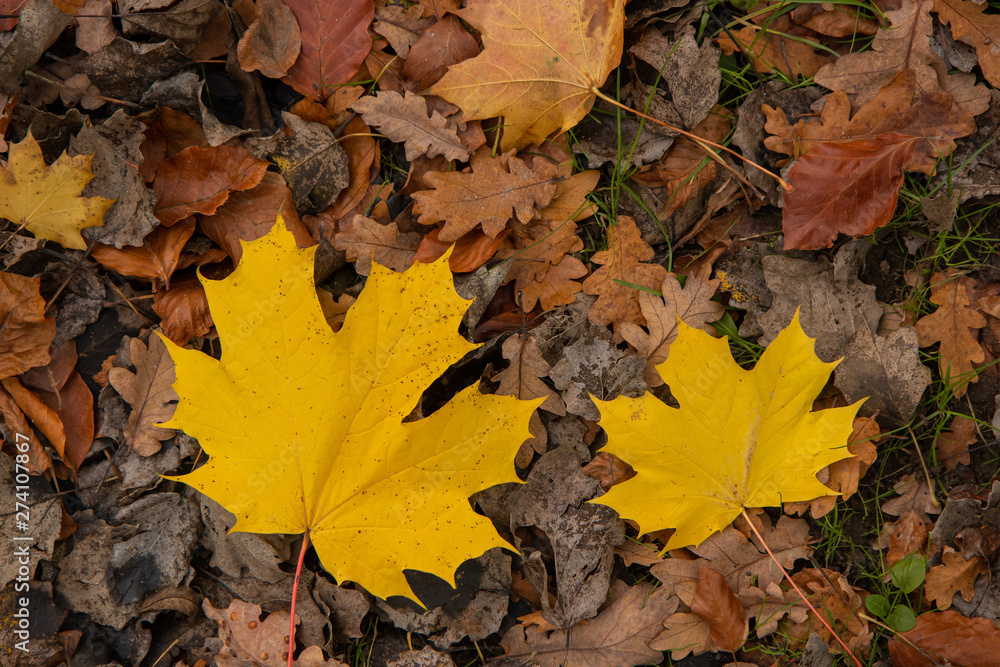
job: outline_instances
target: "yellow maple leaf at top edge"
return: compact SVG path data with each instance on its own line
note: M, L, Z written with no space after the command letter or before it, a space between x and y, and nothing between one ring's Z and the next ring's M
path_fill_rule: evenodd
M376 265L340 331L333 333L324 318L313 283L314 248L300 250L280 219L263 239L243 244L244 254L236 270L223 281L202 280L222 346L221 360L180 347L162 337L177 367L174 388L181 397L174 417L162 426L180 429L198 439L210 460L191 474L175 477L208 495L238 517L234 531L295 534L307 531L323 566L340 581L352 580L378 596L413 596L402 569L430 572L453 583L456 566L497 546L508 548L488 519L473 512L468 497L493 484L517 481L512 463L516 450L529 435L528 420L540 402L480 394L473 385L426 418L404 423L426 388L446 369L476 347L458 334L459 323L469 303L455 292L446 256L431 264L416 264L401 275Z
M680 407L672 408L648 393L636 399L620 397L608 402L594 399L602 415L599 425L608 433L608 445L602 449L630 463L639 474L630 480L614 486L596 501L615 509L624 518L638 522L641 534L675 527L665 549L696 545L731 523L746 508L773 506L837 494L816 479L816 473L827 465L851 456L847 446L855 414L864 400L849 406L812 412L812 404L839 362L823 363L814 353L814 340L803 333L797 312L789 326L769 345L752 371L743 370L732 358L727 338L715 338L680 321L678 338L671 345L668 359L656 367Z
M79 232L84 228L102 225L104 214L115 200L102 197L83 197L79 195L94 176L91 172L92 155L69 156L62 154L51 167L46 165L40 148L30 131L23 141L10 146L7 168L0 169L0 216L22 226L38 238L54 241L67 248L85 250L88 245Z
M456 12L481 32L485 50L480 55L449 67L444 77L426 92L443 98L461 108L466 120L482 119L504 116L504 129L501 145L503 151L540 143L555 130L565 131L576 125L590 110L595 98L590 88L600 86L619 63L623 52L624 0L569 0L565 2L539 2L535 0L470 0L467 7Z

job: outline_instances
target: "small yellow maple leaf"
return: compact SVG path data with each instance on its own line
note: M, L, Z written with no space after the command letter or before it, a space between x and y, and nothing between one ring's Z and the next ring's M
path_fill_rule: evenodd
M83 188L95 177L90 171L92 155L69 157L64 154L50 167L45 164L40 147L29 131L24 140L10 146L7 168L0 169L0 217L7 219L26 229L39 238L54 241L67 248L85 250L88 245L79 232L84 228L102 225L104 214L115 200L102 197L80 197Z
M624 0L574 0L558 3L505 0L470 0L467 7L455 12L481 31L485 51L478 56L449 67L444 77L427 91L459 106L467 120L504 116L504 130L501 145L503 151L541 143L554 130L569 130L589 112L595 98L592 89L600 86L619 63L623 51Z
M455 292L446 256L432 264L417 264L401 275L375 264L366 285L337 334L327 325L313 284L314 247L300 250L280 219L265 238L243 245L243 259L225 281L202 281L224 351L220 360L163 339L177 367L174 388L181 398L173 419L161 426L179 429L198 439L210 459L208 463L179 479L214 499L238 517L234 530L261 533L308 533L324 567L338 579L355 581L377 596L412 595L402 569L422 570L453 582L457 565L494 547L507 547L488 519L473 512L468 497L493 484L517 481L511 461L528 434L528 420L540 402L480 394L475 385L459 393L452 401L424 419L403 423L433 380L475 347L456 332L468 302Z
M615 486L597 501L613 508L623 517L637 522L644 533L667 528L677 529L666 545L667 550L697 544L731 523L746 508L773 506L830 495L833 491L818 481L815 474L827 465L852 456L846 445L860 401L850 406L811 412L813 402L838 362L824 363L814 353L814 340L803 333L797 313L790 325L769 345L752 371L740 368L731 357L727 338L717 339L680 321L678 338L671 345L669 358L656 367L681 407L676 410L648 394L636 399L621 397L607 402L594 399L601 413L600 426L608 433L608 444L603 450L631 464L638 474L632 480Z

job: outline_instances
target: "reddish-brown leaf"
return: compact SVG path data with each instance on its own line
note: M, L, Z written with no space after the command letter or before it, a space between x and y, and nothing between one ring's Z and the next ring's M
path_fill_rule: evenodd
M301 31L301 50L298 58L282 80L310 99L321 101L333 94L335 87L350 80L358 70L368 54L372 43L368 30L374 16L374 2L370 0L284 0L293 13Z
M44 313L45 303L39 292L40 280L0 271L0 378L10 377L24 372L33 367L46 365L50 362L49 347L55 337L55 318L46 318Z
M910 511L897 521L886 524L875 546L877 548L889 547L886 556L886 563L891 566L912 553L923 553L927 544L928 532L926 525L919 517L916 511Z
M953 37L975 47L979 65L986 80L995 87L1000 86L1000 52L997 42L1000 37L1000 16L984 13L988 5L978 3L974 0L934 0L933 9L941 22L950 25Z
M78 471L93 444L95 429L93 395L80 374L74 371L58 392L38 391L38 398L55 412L63 426L65 437L64 449L61 455L63 459L74 471Z
M710 567L703 565L699 574L696 591L691 607L692 611L708 623L711 629L710 636L717 646L726 651L735 652L747 638L748 627L744 617L743 606L726 581L724 576Z
M412 85L414 90L423 91L439 81L443 77L449 66L456 64L479 54L479 47L475 40L462 25L456 16L449 14L425 30L413 46L405 63L403 71L407 83Z
M22 385L17 378L6 378L1 381L4 387L24 414L46 437L57 452L63 461L67 461L65 452L66 440L65 428L57 413L40 399L37 394Z
M143 158L140 170L144 180L148 183L153 181L157 171L164 160L174 156L183 149L194 146L205 148L209 145L203 129L200 123L187 114L167 107L160 107L155 120L149 124L144 133L144 140L140 147Z
M41 391L57 392L63 387L75 368L78 358L75 339L64 342L58 346L51 349L50 353L51 357L50 361L46 366L33 368L20 375L21 382L30 388Z
M504 231L495 238L487 236L477 229L472 230L453 243L445 242L439 239L440 228L435 228L424 237L418 247L414 258L415 262L430 263L443 255L449 248L453 248L452 253L449 258L449 268L456 273L463 273L473 271L481 266L494 256L507 238L509 231Z
M738 30L728 31L718 39L719 47L727 54L738 52L749 55L757 70L766 73L780 72L794 80L799 76L811 77L822 67L830 62L831 58L828 54L816 52L812 46L798 39L792 39L773 30L764 30L757 26L746 26Z
M546 273L543 279L530 282L521 288L521 302L526 313L534 310L535 304L540 304L543 310L550 310L554 308L572 303L576 300L576 294L582 290L584 286L577 280L587 275L588 271L586 266L578 259L567 254L556 264L552 265Z
M301 35L299 26L293 13L282 0L257 0L257 18L248 28L239 41L237 50L240 66L247 72L258 70L265 76L271 78L282 78L298 58L301 46Z
M194 213L213 214L228 198L231 192L253 188L260 183L268 167L268 162L254 157L243 147L218 146L206 148L194 147L186 148L171 158L165 159L158 169L152 187L158 198L154 212L165 225L171 225Z
M0 387L0 414L8 428L29 438L28 460L26 466L31 474L43 474L52 468L52 462L41 442L34 434L23 412L11 396Z
M292 201L292 196L283 178L277 173L267 172L259 184L252 189L232 193L226 203L217 210L213 216L199 216L199 229L214 241L238 264L242 256L242 248L240 241L252 241L263 237L270 231L279 215L283 218L286 226L293 234L299 247L308 247L316 243L301 222Z
M164 334L178 345L186 345L191 339L209 335L214 325L209 310L206 296L199 280L193 276L176 282L169 289L157 291L154 297L153 309L162 319L161 326Z
M91 253L96 260L106 267L124 275L149 279L157 288L162 285L169 285L170 279L177 266L184 246L193 234L196 226L195 219L191 217L171 227L159 226L143 238L143 246L126 246L121 249L101 244L95 244Z
M995 623L985 618L968 618L954 611L927 612L918 617L915 628L900 634L900 639L889 639L889 648L893 667L934 667L947 664L957 667L997 667L1000 663L1000 630Z
M894 133L890 133L868 140L818 143L794 164L786 178L794 189L786 194L781 226L785 235L785 249L818 249L832 246L839 233L855 236L868 235L891 220L903 181L905 169L912 159L918 138Z

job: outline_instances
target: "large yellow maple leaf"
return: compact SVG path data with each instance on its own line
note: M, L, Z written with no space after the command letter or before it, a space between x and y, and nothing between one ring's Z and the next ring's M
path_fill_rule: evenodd
M7 168L0 169L0 217L5 218L25 228L38 238L54 241L67 248L85 250L88 245L79 232L84 228L102 225L104 214L115 200L102 197L80 197L83 188L95 177L90 171L92 155L69 157L64 154L50 167L46 165L39 145L30 132L23 141L10 146Z
M621 59L623 46L624 0L570 0L558 3L529 0L470 0L467 7L456 13L481 31L485 51L478 56L450 67L444 77L427 91L459 106L467 120L504 116L503 151L541 143L554 130L569 130L588 113L595 99L593 88L601 86Z
M528 434L528 420L539 403L481 394L474 385L426 418L405 422L423 393L444 370L474 348L456 332L468 302L455 292L446 258L398 274L376 265L340 331L334 334L326 322L313 285L314 247L300 250L280 219L268 236L243 246L242 261L225 281L203 281L223 349L220 360L164 340L177 367L174 388L181 398L173 419L161 426L180 429L199 440L210 461L190 474L177 478L211 497L237 516L236 531L264 533L308 533L322 564L337 579L355 581L377 596L412 595L402 569L426 571L453 582L457 565L493 547L506 545L488 519L473 512L468 497L496 483L517 481L511 461Z
M852 455L847 448L855 414L863 401L844 407L812 412L812 404L838 362L824 363L814 353L814 340L803 333L797 313L791 324L774 339L751 372L741 368L733 361L726 338L717 339L680 321L678 337L671 345L668 359L655 367L681 407L671 408L648 393L637 399L621 397L609 402L594 399L602 415L599 425L608 433L608 444L604 449L634 466L637 476L613 487L597 501L638 523L642 533L668 528L677 529L665 547L671 549L698 544L731 523L745 508L773 506L834 494L816 478L816 473L828 465Z

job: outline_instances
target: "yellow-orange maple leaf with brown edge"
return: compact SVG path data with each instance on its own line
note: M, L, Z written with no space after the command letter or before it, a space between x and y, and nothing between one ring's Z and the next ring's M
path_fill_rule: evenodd
M470 0L467 7L456 13L482 32L484 51L480 55L450 67L444 77L426 92L442 97L461 108L466 120L504 116L503 151L541 143L551 132L569 130L588 113L595 99L592 89L602 85L610 72L619 64L623 48L624 0L572 0L556 3L521 0Z
M54 241L67 248L85 250L88 244L80 235L81 229L102 225L104 214L115 200L101 197L80 197L83 188L95 177L90 171L92 155L69 157L64 154L50 167L46 165L39 145L30 132L21 142L11 145L6 168L0 170L0 217L5 218L26 229L38 238Z
M239 267L224 281L203 281L223 349L221 360L165 341L176 366L175 390L181 398L173 419L161 426L180 429L197 438L210 458L207 464L178 479L205 493L237 516L236 531L266 533L308 533L323 565L336 579L355 581L377 596L412 595L402 569L421 570L453 582L457 565L493 547L507 547L488 519L473 512L468 497L493 484L517 481L511 460L528 433L528 420L540 402L480 394L475 386L458 393L449 403L424 419L404 423L423 393L444 370L475 348L456 332L468 303L455 292L446 258L397 274L376 264L361 295L348 312L343 327L334 334L326 323L313 283L314 248L299 249L280 221L265 238L245 244Z
M666 549L696 545L731 523L744 508L767 507L829 495L832 491L817 480L816 473L827 465L851 456L846 446L860 404L811 412L812 405L837 363L824 363L814 353L814 340L803 333L797 313L791 324L774 339L751 372L743 369L732 359L727 338L718 339L680 322L678 338L671 345L669 358L656 367L681 407L671 408L648 393L638 399L620 397L608 402L594 399L602 417L599 424L608 433L608 445L601 450L621 458L637 471L636 477L615 487L596 501L615 509L622 517L637 522L642 533L675 527Z

